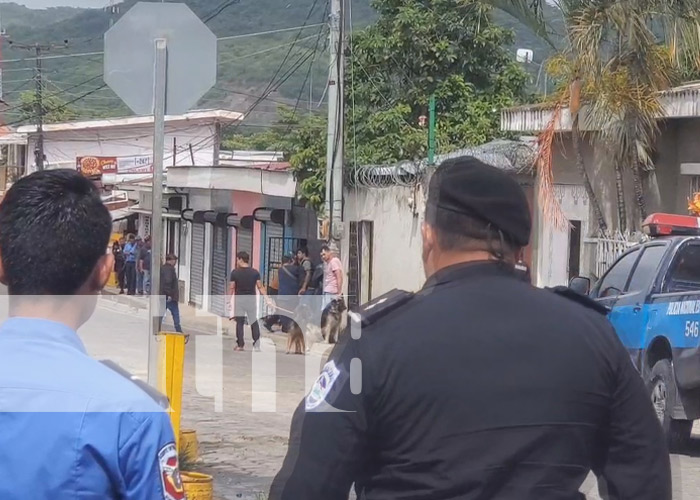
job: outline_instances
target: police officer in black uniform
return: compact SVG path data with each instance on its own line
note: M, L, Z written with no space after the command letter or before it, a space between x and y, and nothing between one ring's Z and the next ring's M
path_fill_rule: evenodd
M368 304L338 345L319 378L293 418L288 456L271 489L270 499L297 500L346 500L353 483L361 498L369 500L570 500L586 498L578 491L591 470L598 476L604 498L627 500L671 500L670 464L661 429L642 381L601 309L593 302L577 294L533 288L515 268L529 239L531 224L527 199L515 179L468 156L443 162L431 179L423 235L423 261L428 280L416 295L395 291Z

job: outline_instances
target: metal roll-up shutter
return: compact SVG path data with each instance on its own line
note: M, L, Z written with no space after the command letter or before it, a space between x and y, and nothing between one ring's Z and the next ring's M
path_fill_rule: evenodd
M244 251L248 253L251 258L251 264L252 266L253 242L253 233L251 229L246 229L242 227L238 227L237 232L236 243L237 241L236 249L236 253Z
M205 238L205 225L202 223L192 223L192 245L190 269L190 302L198 306L202 306L202 300L204 280L204 260Z
M228 267L228 229L226 226L216 225L213 228L212 263L211 272L211 292L210 311L220 316L226 316L225 310Z
M268 286L271 276L271 270L280 266L284 252L284 226L271 222L265 222L265 260L267 264L264 267L264 283Z

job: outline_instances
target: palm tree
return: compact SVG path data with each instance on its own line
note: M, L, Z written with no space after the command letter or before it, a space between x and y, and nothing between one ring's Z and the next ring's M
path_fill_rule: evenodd
M560 0L556 3L566 22L566 46L561 55L574 68L563 82L557 97L562 102L579 100L586 109L586 130L597 130L594 140L600 140L607 149L614 164L617 192L619 228L625 230L630 218L636 228L647 213L642 177L654 170L650 155L659 131L658 122L662 115L660 92L679 82L683 74L696 73L700 65L700 0ZM536 0L512 0L509 12L533 27L540 19L537 13L542 11L543 3ZM590 185L580 151L579 113L577 105L572 111L572 138L578 167L588 192ZM632 174L637 213L630 217L626 210L623 181L625 170ZM595 195L591 200L602 231L606 225L596 207ZM529 15L517 14L528 9L532 10ZM540 27L535 29L535 33L547 32Z

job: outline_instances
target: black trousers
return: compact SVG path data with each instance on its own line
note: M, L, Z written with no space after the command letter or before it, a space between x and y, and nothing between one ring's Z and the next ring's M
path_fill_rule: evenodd
M119 288L123 293L126 287L126 273L125 264L121 264L117 269L116 271L118 283Z
M235 317L236 325L236 329L237 345L240 347L244 347L245 343L244 338L244 326L247 322L246 318L240 317ZM258 342L260 338L260 327L258 321L254 321L251 325L252 335L254 343Z
M126 262L125 266L126 274L127 290L129 295L135 295L137 283L136 262Z
M254 343L260 339L260 327L257 318L257 307L254 301L254 298L250 299L247 297L237 297L236 300L234 321L236 322L236 329L237 345L240 347L244 347L245 343L244 338L244 324L250 324Z

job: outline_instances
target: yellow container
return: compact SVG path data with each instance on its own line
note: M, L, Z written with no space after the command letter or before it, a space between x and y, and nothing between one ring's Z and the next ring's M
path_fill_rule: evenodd
M192 472L186 472L182 471L181 475L183 486L187 500L213 500L213 480L212 476L204 474Z
M160 332L158 337L159 341L158 374L158 389L167 396L170 404L169 413L178 451L179 451L180 429L180 424L182 405L182 397L184 370L185 337L182 333Z
M195 462L199 457L198 443L196 431L191 429L183 429L180 431L179 444L180 453L184 458L190 462Z

